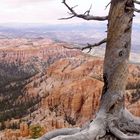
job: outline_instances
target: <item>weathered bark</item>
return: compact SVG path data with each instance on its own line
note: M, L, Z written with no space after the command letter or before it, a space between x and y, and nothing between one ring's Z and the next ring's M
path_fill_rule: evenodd
M131 43L132 23L133 19L134 5L133 0L112 0L109 14L108 19L108 26L107 43L105 55L104 66L104 71L103 75L104 81L104 86L101 99L100 107L95 120L89 124L86 128L82 129L78 132L73 134L67 133L67 136L63 135L63 134L57 137L52 137L52 140L89 140L100 139L105 140L110 138L114 139L129 140L140 140L140 136L136 135L140 133L140 119L134 117L126 111L124 104L124 97L125 91L128 72L128 64L131 47ZM127 136L126 132L132 132L136 134L135 136ZM107 134L105 133L109 133L109 137ZM110 135L111 133L115 136ZM45 140L41 138L40 140Z
M127 78L128 72L128 63L130 51L131 43L132 22L133 18L133 10L126 10L128 6L129 7L134 7L132 0L113 0L111 6L109 16L108 28L107 43L105 56L104 65L104 84L105 82L104 89L102 99L102 103L101 108L104 108L107 112L110 111L118 111L123 108L124 104L123 99L124 101L124 96ZM107 108L106 102L112 102ZM106 96L108 101L104 98L106 98Z

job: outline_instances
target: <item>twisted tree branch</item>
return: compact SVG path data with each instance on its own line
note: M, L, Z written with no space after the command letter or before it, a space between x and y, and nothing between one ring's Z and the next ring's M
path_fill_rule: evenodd
M101 45L107 42L107 38L104 39L97 43L93 44L88 44L87 46L80 48L82 47L73 47L63 46L64 48L71 49L77 49L82 51L86 49L89 49L88 53L89 52L93 49L91 48L93 48Z
M136 8L134 8L134 11L138 13L140 13L140 10Z
M111 3L111 1L106 5L105 9L107 9L107 8Z
M80 14L76 13L73 9L76 7L74 6L75 7L70 7L66 2L66 0L63 0L62 3L69 9L70 13L72 16L71 16L67 18L61 18L61 20L64 19L69 19L75 17L81 18L87 20L94 20L103 21L108 19L108 16L102 16L104 17L90 15L90 11L91 11L92 5L90 6L89 10L87 10L84 14Z
M93 48L95 48L93 47L99 46L107 42L107 38L104 39L97 43L93 44L89 44L85 47L82 48L82 51L86 49L89 49L89 53L92 49Z
M140 13L140 10L136 8L130 7L126 7L127 10L133 10L135 12Z
M136 0L134 0L132 1L136 4L140 4L140 1Z

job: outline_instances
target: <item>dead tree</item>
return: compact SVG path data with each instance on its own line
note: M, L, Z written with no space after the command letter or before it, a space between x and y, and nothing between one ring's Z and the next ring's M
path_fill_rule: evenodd
M79 14L75 12L74 7L70 7L66 2L66 0L63 0L63 4L69 9L71 16L65 19L73 18L74 17L78 17L87 20L97 20L101 21L108 20L107 33L107 39L105 39L100 42L93 45L89 45L83 49L87 48L91 49L93 47L101 44L106 42L106 50L105 54L103 76L104 80L104 84L99 110L94 120L84 128L69 128L57 130L50 132L43 136L40 140L91 140L100 139L104 140L109 139L108 134L112 139L129 140L140 140L140 118L134 116L125 108L124 101L124 97L127 79L128 73L128 65L131 46L131 41L132 25L134 14L134 12L139 12L139 10L135 8L135 4L140 4L140 1L134 0L111 0L110 5L110 10L108 16L101 17L95 16L90 15L90 9L83 14Z

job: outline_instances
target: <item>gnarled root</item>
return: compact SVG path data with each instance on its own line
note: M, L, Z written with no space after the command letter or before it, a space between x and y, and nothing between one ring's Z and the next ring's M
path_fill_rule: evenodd
M101 112L97 115L96 119L87 126L83 128L72 128L56 130L45 135L39 140L100 140L110 140L110 138L113 140L117 139L122 140L140 140L140 119L137 117L135 117L125 109L121 111L119 116L117 116L117 117L112 114L108 114ZM109 134L107 137L106 132L109 132Z
M115 135L115 136L121 140L140 140L140 135L133 136L129 136L127 135L121 131L115 126L113 125L115 124L110 124L109 127L110 132Z
M125 132L129 132L139 134L140 132L140 118L132 115L126 108L122 113L122 114L118 123L118 127L121 131Z
M133 115L126 109L124 109L123 114L123 116L121 117L123 117L129 121L134 122L136 124L140 125L140 118Z
M60 129L49 132L40 138L40 140L49 140L60 135L72 135L80 131L82 129L80 128L62 128L64 129Z
M115 135L115 136L121 140L140 140L140 118L138 117L133 116L127 109L124 109L121 114L120 116L121 117L116 120L111 121L108 125L109 127L110 132Z
M42 140L92 140L96 139L97 140L102 137L106 134L106 123L105 118L101 117L97 117L89 126L83 129L78 129L78 132L77 130L72 133L71 134L71 129L66 129L68 130L64 129L64 130L62 129L51 132L45 135L41 138L39 139Z

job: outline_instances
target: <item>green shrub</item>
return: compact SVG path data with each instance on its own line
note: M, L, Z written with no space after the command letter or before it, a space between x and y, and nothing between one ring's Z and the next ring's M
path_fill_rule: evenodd
M34 125L31 125L30 128L30 132L31 138L35 139L41 137L42 136L44 132L44 128L42 127L38 124Z

